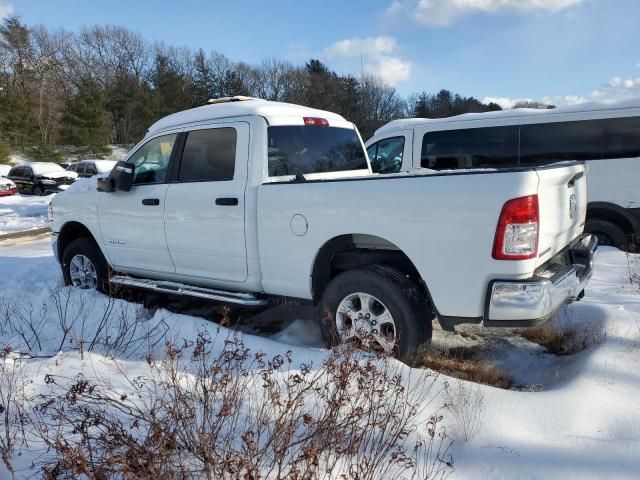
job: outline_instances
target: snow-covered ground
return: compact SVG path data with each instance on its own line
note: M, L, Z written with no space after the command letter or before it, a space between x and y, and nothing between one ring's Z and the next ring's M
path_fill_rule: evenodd
M0 197L0 235L8 233L30 230L45 227L49 225L47 213L48 205L54 195L42 196L19 195Z
M445 421L456 440L452 452L455 464L451 479L637 479L640 472L640 286L629 282L630 275L640 273L640 257L626 255L614 249L604 247L598 254L594 277L583 301L570 306L557 315L553 322L571 326L587 339L587 348L580 353L559 357L546 354L517 336L502 332L484 332L494 345L495 361L523 384L544 384L529 391L499 389L462 383L475 399L482 398L475 412L470 404L469 418L481 422L477 432L468 442L462 438L452 413L444 411ZM33 392L45 393L52 387L44 381L47 374L70 378L82 372L87 377L109 377L117 386L124 371L132 375L145 375L149 367L134 344L127 352L79 355L76 342L95 328L108 301L104 295L85 292L83 318L63 342L60 322L36 323L39 342L35 341L33 333L10 335L0 327L0 351L6 344L21 352L31 351L51 358L32 359L23 363L22 371ZM0 248L0 296L39 312L43 304L51 306L52 295L65 295L68 289L61 289L61 277L47 241L39 241ZM246 347L273 355L291 350L294 363L320 363L328 353L319 346L318 332L308 319L299 319L269 338L242 333ZM174 340L194 338L199 330L216 331L217 326L198 317L174 314L163 310L151 312L118 299L117 304L139 319L142 329L154 335ZM40 472L31 463L45 453L33 442L12 458L17 478L36 478ZM436 382L459 386L459 381L441 375ZM437 331L434 343L456 341ZM0 461L0 479L9 478ZM443 403L448 399L440 398L435 401Z

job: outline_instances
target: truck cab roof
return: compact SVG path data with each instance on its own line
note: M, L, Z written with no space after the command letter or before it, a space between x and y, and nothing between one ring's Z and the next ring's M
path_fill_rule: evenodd
M229 118L252 116L261 116L270 124L303 123L303 117L319 117L327 120L331 126L344 126L349 123L340 115L330 112L282 102L276 102L248 97L229 97L227 98L211 100L210 104L176 113L163 118L152 125L148 130L148 134L153 134L157 132L183 126Z

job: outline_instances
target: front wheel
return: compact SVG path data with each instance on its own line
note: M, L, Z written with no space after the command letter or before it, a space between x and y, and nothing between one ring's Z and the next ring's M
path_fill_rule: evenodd
M403 361L409 362L413 360L422 346L430 343L432 331L432 312L428 305L425 295L420 292L416 284L395 269L385 266L374 265L344 272L335 277L327 287L322 297L319 310L321 327L324 339L328 346L334 346L338 344L355 343L367 349L393 354Z
M66 285L84 289L96 289L102 292L107 290L109 279L109 267L103 255L97 245L91 239L85 238L81 238L71 242L64 252L62 265L64 280Z

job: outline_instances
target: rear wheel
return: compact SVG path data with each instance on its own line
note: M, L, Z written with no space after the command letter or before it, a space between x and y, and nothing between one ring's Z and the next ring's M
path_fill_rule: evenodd
M96 289L102 292L107 290L109 282L109 267L105 259L100 250L93 240L88 238L81 238L71 242L64 252L62 265L65 284L71 286L83 289Z
M377 265L348 271L337 275L327 287L321 299L319 311L323 337L328 346L350 343L355 343L366 349L392 354L406 362L412 361L422 346L430 342L432 330L431 320L432 316L426 300L414 282L401 273L389 267Z
M586 221L585 231L594 235L598 238L599 245L615 247L625 251L629 245L627 235L622 228L615 224L605 220L591 219Z

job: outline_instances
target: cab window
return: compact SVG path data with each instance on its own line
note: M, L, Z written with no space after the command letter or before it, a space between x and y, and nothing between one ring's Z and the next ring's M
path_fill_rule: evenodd
M405 141L404 135L381 140L370 146L367 151L371 163L373 173L395 173L400 171L402 167L403 154Z
M170 157L178 134L171 134L155 138L146 143L133 154L126 162L135 165L135 171L133 185L155 184L165 182L167 175Z
M234 175L237 137L236 129L227 127L192 131L188 133L180 165L179 182L206 181L219 181L232 180Z

